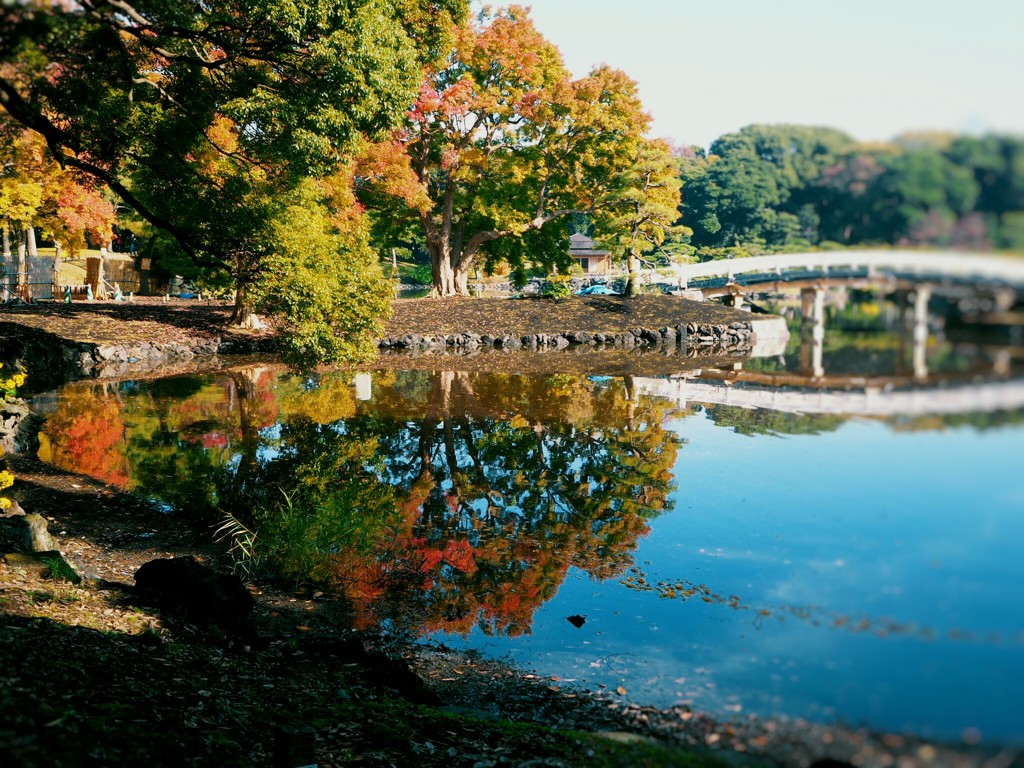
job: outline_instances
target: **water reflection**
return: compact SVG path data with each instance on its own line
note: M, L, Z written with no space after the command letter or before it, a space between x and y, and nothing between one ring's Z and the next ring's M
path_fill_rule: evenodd
M150 495L206 521L229 514L239 526L257 533L257 552L285 576L323 581L350 599L362 626L388 622L419 633L439 629L464 633L477 626L489 633L517 635L528 631L534 611L555 593L571 566L600 579L624 573L650 519L667 510L680 440L664 425L675 409L661 398L640 397L628 381L598 381L572 376L539 377L474 375L462 372L392 372L374 376L372 400L364 402L367 373L298 378L267 367L253 367L206 379L178 379L113 386L67 386L43 433L41 458Z
M1005 376L1021 367L1024 349L1019 342L1013 343L1005 327L974 323L966 325L956 297L938 293L938 286L920 285L891 292L840 287L810 287L794 292L758 297L759 306L787 318L790 329L790 340L782 354L748 362L743 368L764 373L791 374L790 379L773 381L774 385L845 387L872 380L888 386L916 386L968 375Z

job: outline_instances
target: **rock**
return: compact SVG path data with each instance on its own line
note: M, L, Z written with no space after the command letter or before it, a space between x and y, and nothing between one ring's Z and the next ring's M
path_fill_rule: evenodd
M4 509L0 509L0 518L9 518L17 516L23 516L27 514L16 500L11 500L11 505Z
M56 550L53 540L48 531L48 525L46 519L36 513L24 515L22 521L24 526L23 533L23 543L26 549L33 552L40 552Z
M163 610L180 615L185 621L206 628L215 627L235 636L246 630L249 617L255 606L252 596L237 575L219 573L197 562L193 556L168 559L163 558L150 561L142 565L135 573L136 590L141 597L152 600Z
M116 357L118 349L115 345L104 345L98 345L95 349L94 355L97 360L112 360Z
M553 338L553 345L555 349L560 350L564 349L568 347L570 343L566 336L558 335Z

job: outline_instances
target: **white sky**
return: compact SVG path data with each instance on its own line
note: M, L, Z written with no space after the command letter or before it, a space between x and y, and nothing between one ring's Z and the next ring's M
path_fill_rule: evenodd
M639 83L644 104L655 120L652 134L706 147L717 137L752 123L790 123L832 126L863 140L884 140L909 130L934 129L976 133L990 130L1024 135L1024 0L704 0L519 0L532 7L535 23L545 36L560 47L571 71L583 76L593 64L604 63L624 70Z

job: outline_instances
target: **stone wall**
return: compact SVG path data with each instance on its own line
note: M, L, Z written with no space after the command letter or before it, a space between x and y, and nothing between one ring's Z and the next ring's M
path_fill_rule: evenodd
M44 421L42 417L32 412L26 402L19 397L0 403L0 455L22 452L35 453L39 447L38 434Z
M159 368L179 366L196 359L208 359L225 354L269 354L276 350L276 339L245 340L197 339L184 342L141 342L118 344L99 344L71 341L47 332L6 323L0 334L0 358L9 369L23 368L29 371L28 389L35 391L47 389L78 378L113 378L152 371Z
M658 329L634 328L618 333L565 332L553 334L516 335L511 333L488 335L469 333L429 336L414 334L384 338L378 342L382 351L403 350L413 351L442 350L470 351L485 348L513 350L560 350L582 345L615 347L628 349L643 348L704 349L717 352L742 353L752 349L756 337L751 322L738 321L728 324L706 324L690 323L673 327L665 326Z

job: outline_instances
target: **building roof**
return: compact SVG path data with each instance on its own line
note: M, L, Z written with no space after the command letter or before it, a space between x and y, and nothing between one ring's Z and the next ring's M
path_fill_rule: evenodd
M593 239L585 235L577 233L570 236L570 245L569 252L571 256L586 257L597 257L610 255L609 251L604 250L597 248Z

